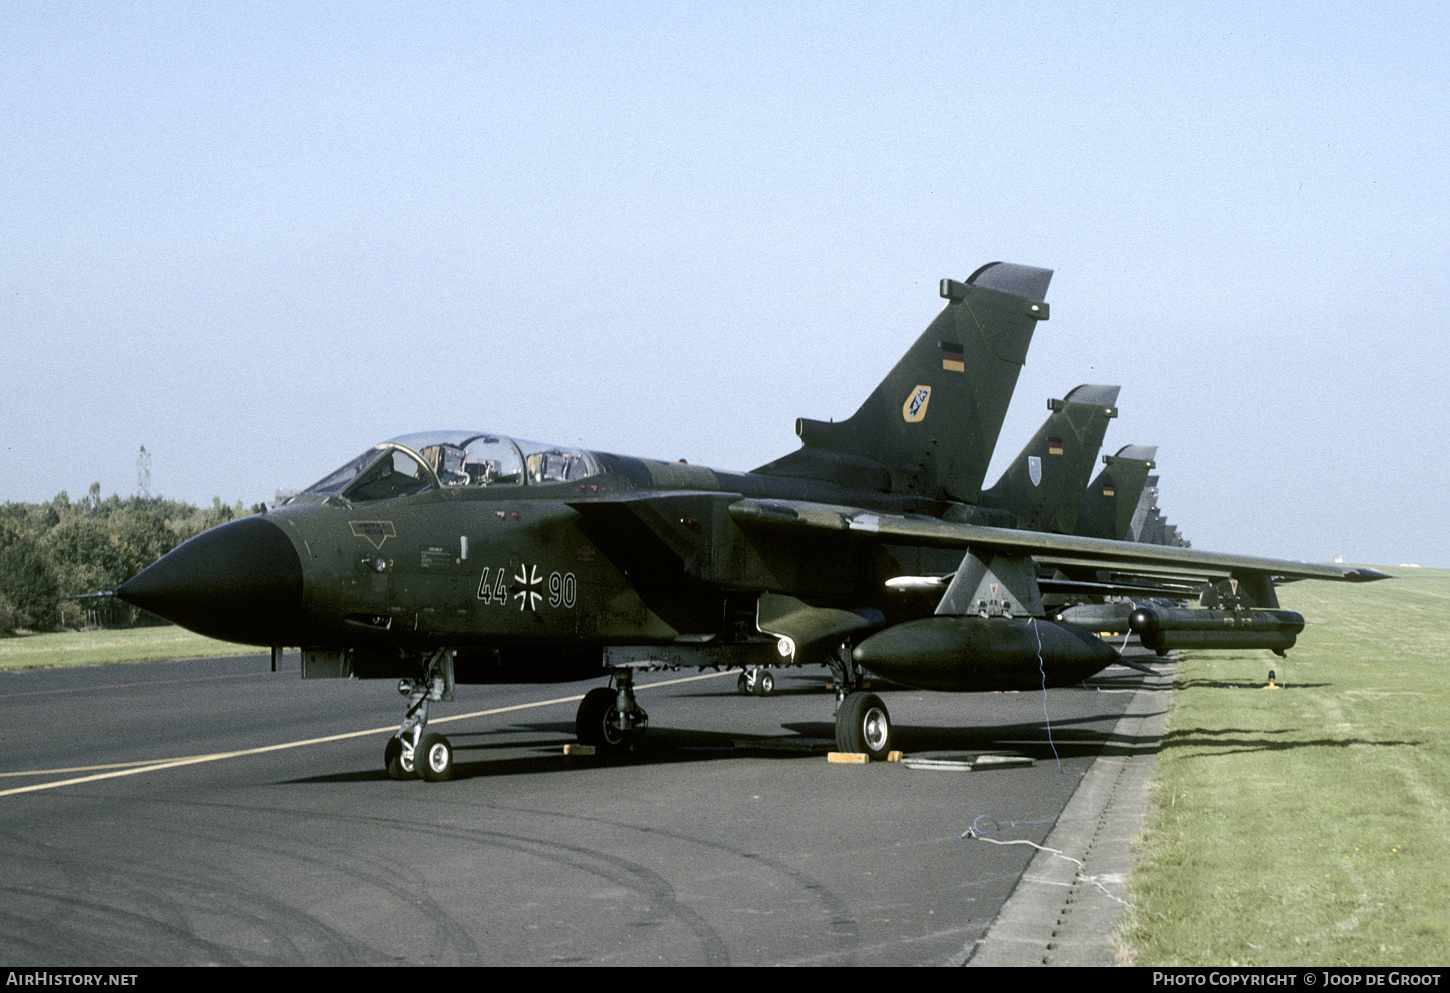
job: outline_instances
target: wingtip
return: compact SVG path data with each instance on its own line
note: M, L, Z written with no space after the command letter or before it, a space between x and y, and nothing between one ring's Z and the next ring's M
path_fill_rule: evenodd
M1356 567L1344 570L1343 574L1345 579L1352 582L1369 582L1385 579L1396 578L1391 574L1365 567Z

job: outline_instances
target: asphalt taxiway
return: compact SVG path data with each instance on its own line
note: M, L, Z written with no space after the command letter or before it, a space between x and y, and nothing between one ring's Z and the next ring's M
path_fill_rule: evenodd
M382 768L382 749L404 706L389 681L301 681L294 654L273 674L264 655L0 673L0 959L12 965L727 964L1110 964L1114 922L1166 697L1165 680L1114 667L1081 687L1037 693L942 694L892 688L882 693L907 754L961 761L986 753L1029 755L1034 763L968 772L831 764L831 699L818 670L778 672L775 696L738 696L733 673L656 673L639 679L639 701L651 713L651 729L634 751L619 757L568 757L577 700L593 683L459 687L455 703L434 705L432 726L454 741L457 769L453 782L390 781Z

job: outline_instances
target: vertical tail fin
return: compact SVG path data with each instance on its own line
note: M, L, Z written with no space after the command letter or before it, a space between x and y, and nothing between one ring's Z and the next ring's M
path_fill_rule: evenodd
M1159 476L1149 475L1128 529L1127 540L1143 543L1187 547L1191 547L1191 542L1184 539L1176 526L1169 524L1157 505Z
M826 479L857 486L871 485L880 491L975 503L1037 322L1049 316L1044 298L1053 271L999 262L980 267L965 283L942 279L941 294L950 302L851 418L837 423L798 418L796 429L803 448L754 471L765 474Z
M998 481L981 495L980 506L1010 512L1021 529L1072 534L1095 461L1110 419L1117 417L1118 386L1080 385L1060 400L1048 400L1050 415Z
M1146 485L1149 470L1155 467L1156 446L1131 445L1122 447L1115 455L1103 456L1104 468L1089 486L1081 504L1074 533L1081 536L1117 540L1129 540L1130 529Z

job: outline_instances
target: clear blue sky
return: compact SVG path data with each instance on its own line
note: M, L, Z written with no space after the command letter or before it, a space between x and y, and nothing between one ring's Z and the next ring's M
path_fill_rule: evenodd
M1042 420L1046 399L1085 381L1123 385L1107 444L1158 443L1163 510L1198 547L1302 559L1450 565L1450 350L1443 330L1450 286L1450 8L1443 4L751 4L8 3L0 33L0 386L4 392L2 501L135 491L138 447L151 451L151 491L194 502L270 501L277 488L302 488L378 439L433 427L479 427L613 451L746 470L796 448L795 417L847 417L940 307L936 284L996 258L1053 268L1052 319L1038 329L988 484Z

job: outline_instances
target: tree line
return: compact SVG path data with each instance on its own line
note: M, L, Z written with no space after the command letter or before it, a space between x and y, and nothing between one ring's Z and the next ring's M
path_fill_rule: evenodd
M226 506L216 497L208 509L159 497L101 498L97 482L82 499L73 502L65 490L44 504L6 502L0 509L0 632L8 634L21 630L44 631L84 627L100 623L125 625L143 622L140 612L112 600L67 601L56 598L113 589L180 543L212 527L264 509L263 504Z

